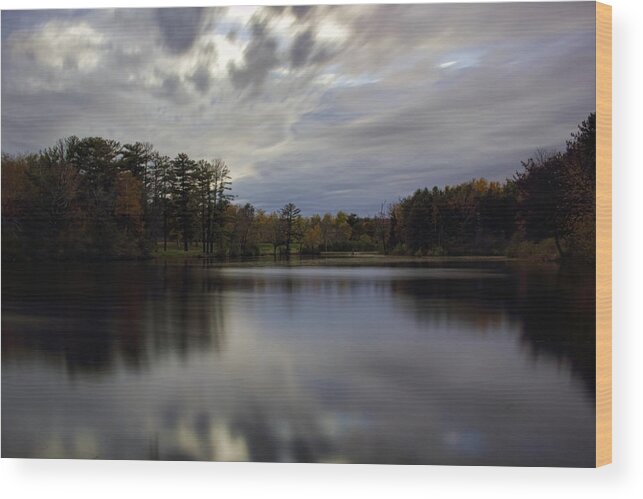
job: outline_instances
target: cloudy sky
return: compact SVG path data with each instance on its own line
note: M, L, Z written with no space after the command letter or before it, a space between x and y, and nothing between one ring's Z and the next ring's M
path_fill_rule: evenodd
M559 149L579 122L595 109L594 58L594 3L383 5L296 7L2 11L2 151L12 153L36 151L67 135L102 136L125 142L148 141L166 155L186 152L195 158L224 158L233 172L233 193L263 209L273 210L292 200L306 213L344 210L373 215L383 201L392 202L420 187L458 183L476 177L501 180L512 175L536 149Z

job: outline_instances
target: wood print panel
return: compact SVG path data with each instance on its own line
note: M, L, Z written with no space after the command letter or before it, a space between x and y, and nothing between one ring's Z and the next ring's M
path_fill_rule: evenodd
M591 2L506 2L195 8L2 11L2 457L595 467L611 460L610 299L610 8Z
M611 220L612 212L612 152L611 148L612 120L611 95L612 89L612 60L611 56L612 42L611 6L597 3L596 8L596 29L597 129L597 153L596 157L597 185L596 223L597 227L596 310L596 403L597 410L596 422L596 465L600 466L610 463L612 458L612 348L611 344L612 326L612 295L611 291L612 245Z

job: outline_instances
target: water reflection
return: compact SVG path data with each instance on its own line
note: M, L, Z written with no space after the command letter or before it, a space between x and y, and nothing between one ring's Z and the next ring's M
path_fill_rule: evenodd
M430 279L396 280L392 282L395 296L409 299L408 307L420 321L436 321L450 318L458 322L468 322L476 329L482 332L502 327L502 321L509 320L520 330L523 344L535 359L544 354L570 366L573 374L585 384L588 396L595 397L595 275L582 269L566 269L560 271L554 266L527 266L523 265L512 271L494 273L495 280L482 273L463 279L443 277Z
M594 309L593 276L560 272L555 268L512 267L501 263L430 266L218 266L202 264L117 263L85 266L73 265L4 269L2 315L2 452L5 457L76 457L126 459L181 459L263 461L544 465L591 466L594 460Z
M49 267L45 274L13 274L8 282L3 280L3 296L7 299L3 305L3 360L10 362L21 356L41 356L50 361L63 364L68 373L104 374L122 365L130 369L144 368L166 354L186 358L191 350L210 349L218 353L222 348L224 329L224 296L220 281L199 278L191 266L158 266L122 264L118 266L89 266L85 268L70 266Z

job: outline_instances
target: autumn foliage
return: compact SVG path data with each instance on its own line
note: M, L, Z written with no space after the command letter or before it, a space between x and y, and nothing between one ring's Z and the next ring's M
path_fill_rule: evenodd
M305 217L293 203L287 203L281 210L269 213L248 204L236 205L230 191L230 170L223 160L194 160L182 152L173 159L160 154L148 143L123 144L98 137L68 138L34 155L2 158L2 258L132 258L148 256L159 247L186 251L200 249L201 255L225 257L333 252L373 252L428 256L459 255L498 255L590 263L595 256L595 117L592 113L572 136L563 152L540 153L525 162L513 178L501 182L476 179L453 186L423 188L367 217L341 211Z

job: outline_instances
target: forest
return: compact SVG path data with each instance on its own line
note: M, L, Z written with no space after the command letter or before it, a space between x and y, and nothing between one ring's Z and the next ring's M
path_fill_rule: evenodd
M306 216L291 202L271 214L248 203L239 205L231 194L231 170L223 159L196 160L181 152L173 158L160 154L150 143L123 143L99 137L68 137L37 153L19 156L2 154L2 260L7 261L30 259L126 259L189 254L225 258L267 255L286 258L294 254L322 254L330 252L376 252L384 254L426 256L477 255L502 255L519 258L592 264L595 259L595 113L590 114L567 141L564 152L538 151L534 157L517 164L516 174L500 183L479 178L453 186L422 188L390 205L381 204L379 211L368 217L342 211Z

